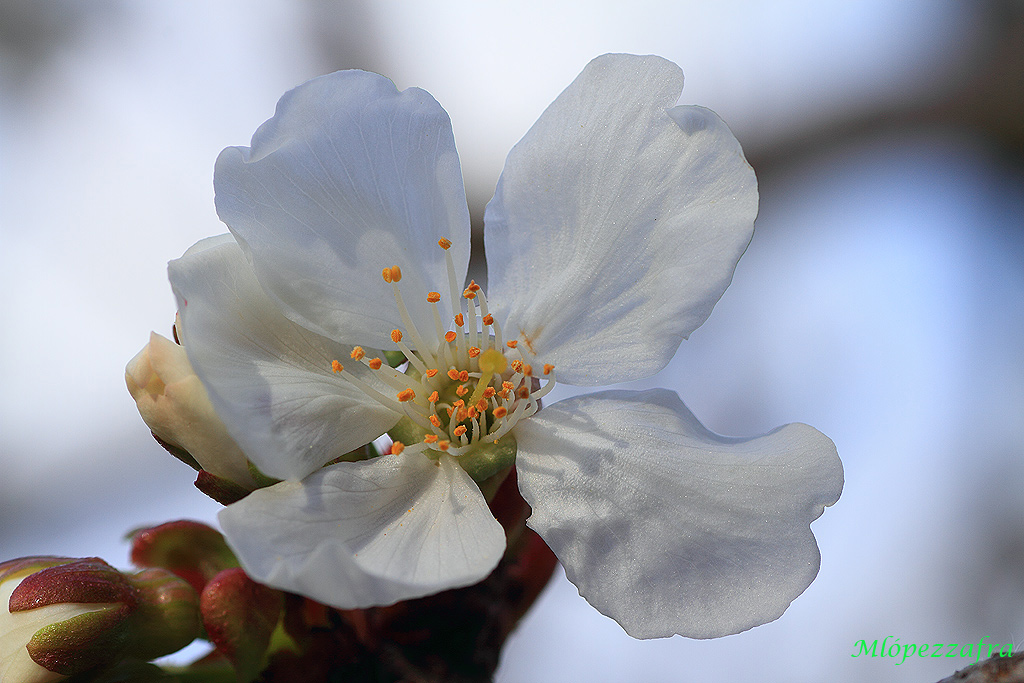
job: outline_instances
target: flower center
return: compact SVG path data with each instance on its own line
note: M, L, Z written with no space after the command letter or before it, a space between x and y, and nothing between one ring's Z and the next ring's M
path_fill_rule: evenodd
M478 452L491 452L518 422L531 416L540 408L540 399L555 386L554 366L546 364L537 376L514 341L503 342L500 325L488 311L485 293L473 280L460 294L447 238L437 242L445 251L451 308L447 326L442 319L440 292L427 292L425 299L432 309L433 331L418 330L412 321L398 286L403 277L399 265L383 268L383 281L390 283L405 330L393 329L391 337L409 363L402 373L378 357L368 358L362 346L353 348L351 359L364 364L384 383L394 389L394 394L382 394L349 372L335 359L331 368L362 389L369 396L408 419L401 421L392 434L396 439L392 447L392 454L422 452L436 459L442 452L469 461ZM473 468L462 465L475 477Z

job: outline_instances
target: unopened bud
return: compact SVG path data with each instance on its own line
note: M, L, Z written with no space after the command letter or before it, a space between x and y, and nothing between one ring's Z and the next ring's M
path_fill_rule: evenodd
M143 419L158 439L191 455L202 469L218 477L238 484L250 491L257 487L248 470L248 461L217 415L201 382L192 369L183 347L155 333L151 333L150 342L127 364L125 377L128 388Z
M187 583L165 570L147 570L134 576L123 574L98 558L79 559L52 557L35 557L0 563L0 680L30 683L45 683L115 663L124 658L151 659L175 652L191 642L200 632L197 594Z

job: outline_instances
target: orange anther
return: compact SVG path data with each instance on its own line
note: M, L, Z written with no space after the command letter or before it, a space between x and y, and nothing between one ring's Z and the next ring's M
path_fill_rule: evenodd
M438 374L438 370L431 368L433 369L428 369L425 373L428 378L432 378Z
M428 398L428 402L435 403L439 400L439 396L437 391L433 391Z
M457 395L461 397L465 396L470 391L464 385L460 385L456 390Z
M523 374L528 377L531 377L532 375L533 370L531 365L529 364L524 364L523 367Z
M461 422L467 419L468 415L468 411L464 408L460 408L457 413L456 418L456 422Z
M475 358L480 355L481 349L477 347L470 347L468 350L468 354L470 358Z
M464 298L469 299L474 299L476 295L476 292L468 288L464 290L463 294Z
M519 341L515 340L511 340L506 342L506 345L510 348L516 348Z
M452 246L452 242L446 238L442 238L438 240L438 245L443 249L448 250Z
M398 392L397 397L400 402L405 402L413 400L415 397L415 392L410 388L408 388Z
M467 370L463 370L459 372L458 381L465 382L469 381L469 374Z
M482 321L484 325L493 325L494 321L493 316L489 314L482 318Z
M382 269L382 277L384 281L389 283L393 281L392 273L390 268L386 267Z
M514 386L511 382L507 381L503 381L502 384L503 390L507 391L511 391L514 387Z
M382 367L382 360L378 357L368 360L368 364L371 369L378 370Z
M500 392L498 392L498 396L502 398L502 399L506 399L509 397L510 391L509 389L504 389Z
M365 352L363 348L359 346L355 346L350 355L351 358L355 360L361 360L365 356Z
M462 313L458 313L454 318L454 320L457 326L462 327L464 324L464 318Z
M550 374L550 372L554 369L554 365L550 364L545 364L543 368L543 374L546 375Z
M448 451L450 444L450 442L446 440L441 440L437 443L437 447L443 451Z
M441 422L439 418L438 418L436 414L432 414L429 418L431 424L436 427L441 427Z
M476 409L481 413L486 412L487 408L487 401L484 399L480 399L475 405Z
M331 366L334 373L340 373L344 368L342 364L337 360L333 360Z
M489 386L484 389L483 396L486 399L493 397L497 391L492 387Z
M399 441L392 442L391 451L391 455L398 455L402 453L405 447L403 443Z
M513 360L510 365L514 372L519 373L523 371L524 365L522 361L518 360Z
M469 419L473 419L477 417L477 410L472 406L466 409L466 417Z
M454 410L454 409L450 407L446 409L447 411L448 416L451 418L453 414Z
M424 436L424 442L431 444L438 442L438 436L434 434L428 434Z
M464 400L460 399L453 403L453 407L456 408L463 407L465 404Z
M499 407L494 410L493 414L496 419L500 419L504 417L508 412L505 407Z
M476 283L475 284L475 280L471 280L470 283L467 288L470 291L475 292L480 290L480 286Z
M457 336L454 331L448 331L444 337L445 341L449 343L454 342Z
M530 392L529 388L525 386L521 386L516 392L517 397L521 399L525 399L529 397L531 392Z
M439 292L428 292L427 298L426 300L430 303L436 303L440 301L441 296Z
M447 372L447 376L453 381L459 381L459 372L454 367Z
M397 265L395 265L390 268L392 281L399 282L402 278L402 273L400 267Z
M464 435L467 431L467 427L463 425L460 425L453 430L453 434L456 436L460 436Z
M403 337L402 333L399 329L394 329L391 333L391 338L393 342L397 343L401 341Z

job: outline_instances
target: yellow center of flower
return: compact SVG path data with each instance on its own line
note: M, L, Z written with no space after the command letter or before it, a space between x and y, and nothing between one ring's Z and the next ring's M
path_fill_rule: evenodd
M390 336L409 363L402 373L377 358L367 358L363 348L356 346L351 353L352 360L364 364L385 384L395 389L390 395L379 392L346 370L338 360L332 361L332 369L361 388L367 395L408 418L418 429L402 429L402 435L416 431L418 440L414 443L395 441L392 454L422 452L437 457L442 451L454 456L468 456L489 444L497 444L518 422L531 416L539 409L540 401L555 385L554 365L543 366L543 387L514 341L504 342L500 325L489 312L483 290L473 281L459 293L448 239L440 239L438 245L445 250L451 305L449 324L445 325L439 305L442 299L440 292L426 292L425 300L432 310L434 329L426 332L415 328L399 288L403 273L398 265L382 268L382 279L391 285L405 330L395 329Z

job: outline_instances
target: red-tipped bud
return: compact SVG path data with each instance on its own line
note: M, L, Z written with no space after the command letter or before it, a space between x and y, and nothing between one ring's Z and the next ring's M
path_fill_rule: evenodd
M14 560L0 565L0 679L30 683L46 683L129 658L147 660L175 652L191 642L200 632L197 594L189 585L169 572L153 569L134 575L123 574L98 558L75 559L71 558L41 557Z

